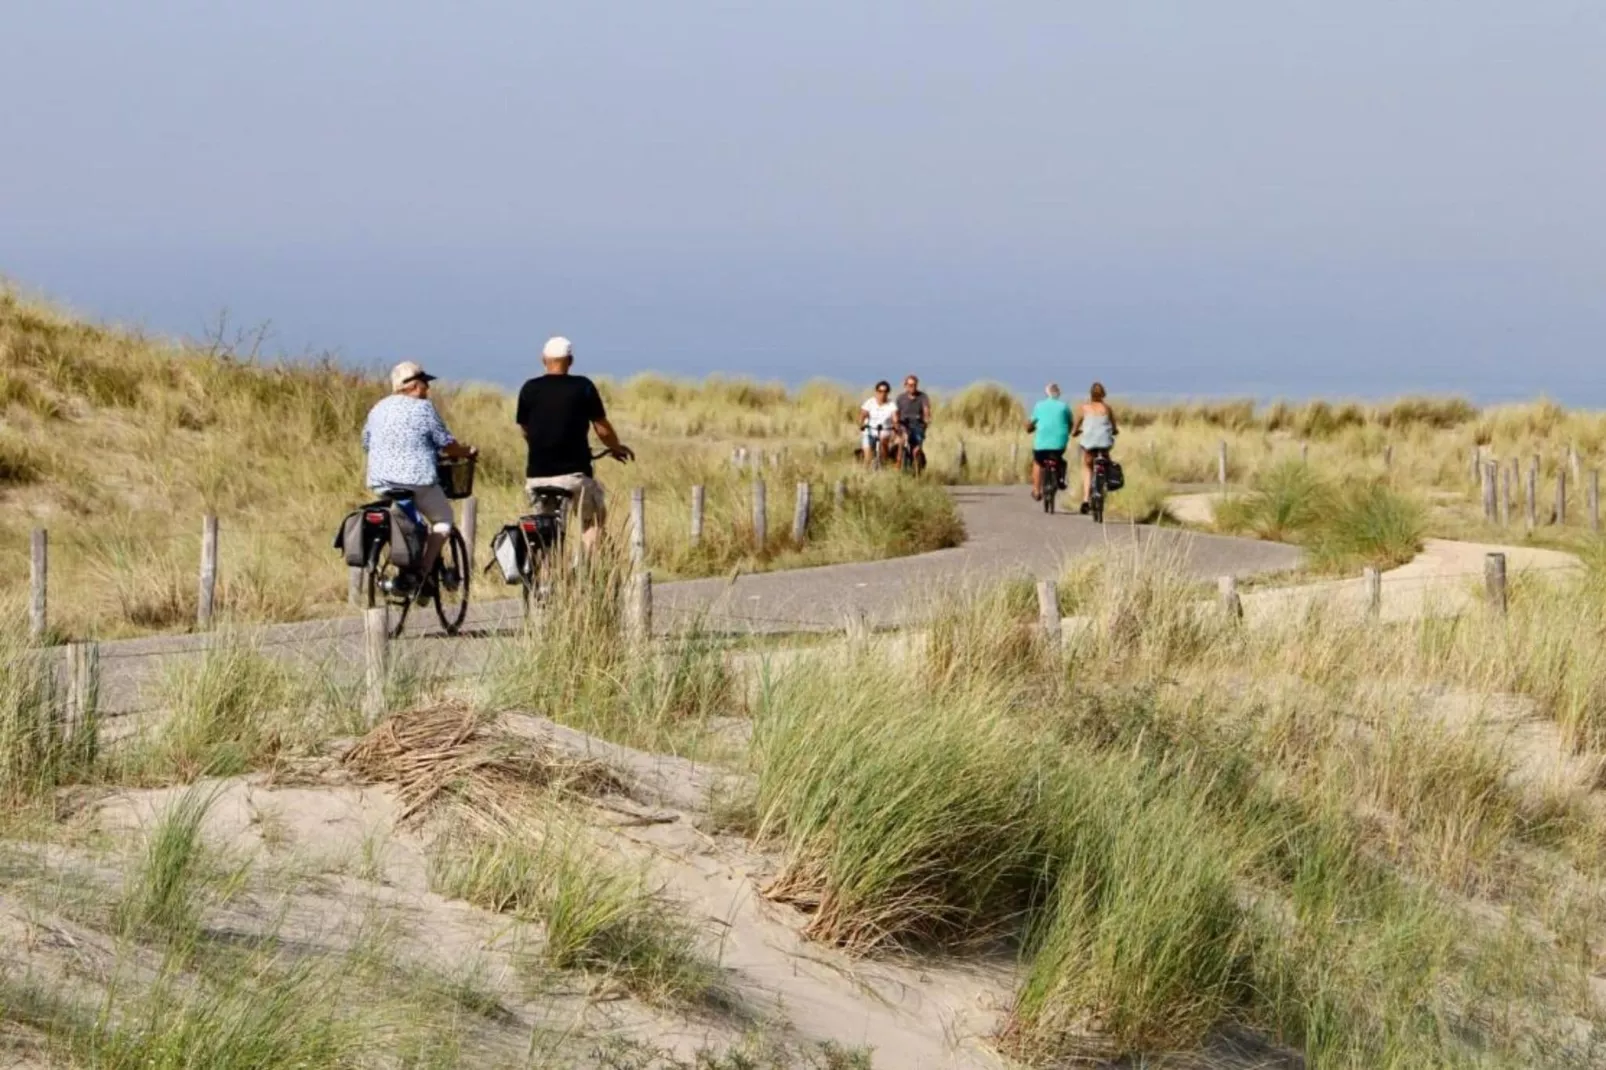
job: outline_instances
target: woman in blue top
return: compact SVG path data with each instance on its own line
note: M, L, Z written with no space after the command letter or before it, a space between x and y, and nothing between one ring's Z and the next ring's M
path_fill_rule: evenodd
M1045 389L1046 398L1036 403L1025 429L1033 434L1032 500L1042 500L1043 463L1050 458L1058 460L1063 488L1064 457L1071 435L1071 414L1069 408L1060 398L1060 387L1055 383L1049 383Z
M1099 452L1107 454L1112 447L1118 430L1114 412L1106 402L1106 390L1101 382L1093 382L1090 391L1090 400L1078 406L1071 435L1076 438L1081 449L1083 473L1083 496L1080 510L1084 515L1090 511L1089 499L1091 494L1093 457Z

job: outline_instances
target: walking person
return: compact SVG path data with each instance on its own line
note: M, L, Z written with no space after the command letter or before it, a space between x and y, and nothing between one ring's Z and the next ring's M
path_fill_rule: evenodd
M1071 436L1071 411L1061 399L1061 390L1057 383L1050 382L1045 388L1045 397L1036 404L1026 425L1026 430L1033 434L1032 499L1039 502L1043 495L1043 463L1050 459L1059 461L1058 469L1062 476L1065 470L1064 458ZM1059 489L1065 486L1062 478Z

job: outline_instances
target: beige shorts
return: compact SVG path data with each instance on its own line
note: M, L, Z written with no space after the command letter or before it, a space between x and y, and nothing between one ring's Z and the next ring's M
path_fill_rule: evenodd
M419 513L429 520L433 529L438 533L444 534L450 531L455 522L453 508L442 487L436 484L426 485L409 485L391 484L384 488L395 491L404 490L410 492L413 502Z
M604 487L594 479L580 474L562 476L530 478L526 480L527 492L539 487L553 487L567 490L573 495L572 504L579 514L582 531L605 524L607 515L605 502Z

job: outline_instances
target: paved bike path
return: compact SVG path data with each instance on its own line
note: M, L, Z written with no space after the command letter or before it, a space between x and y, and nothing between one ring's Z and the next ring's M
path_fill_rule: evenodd
M1023 487L959 487L952 490L968 533L965 543L957 548L886 560L660 584L654 587L654 622L656 631L670 631L696 618L714 631L759 632L841 628L849 612L860 611L871 626L893 626L918 619L933 596L957 584L998 580L1013 575L1053 579L1068 558L1109 546L1143 542L1164 553L1175 553L1186 569L1204 578L1228 574L1242 576L1290 569L1298 563L1299 551L1283 544L1121 523L1098 525L1078 514L1045 515ZM474 667L484 660L485 638L519 621L520 601L506 597L484 602L485 595L510 590L478 578L463 637L445 638L430 607L416 607L409 616L406 648L438 665ZM181 634L101 643L102 697L107 712L138 709L141 687L160 675L164 664L203 649L209 637ZM313 662L361 664L361 617L348 617L250 628L252 639L276 653Z

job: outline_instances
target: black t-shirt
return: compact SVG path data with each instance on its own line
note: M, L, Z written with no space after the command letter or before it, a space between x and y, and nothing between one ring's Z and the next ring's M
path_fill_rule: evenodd
M905 391L900 391L896 398L896 404L900 422L906 425L911 424L923 424L925 420L925 413L928 400L926 394L922 391L918 391L912 396Z
M528 380L520 390L515 421L526 429L528 438L527 477L532 478L577 474L592 475L589 438L590 424L605 419L603 402L594 383L585 376L548 374Z

